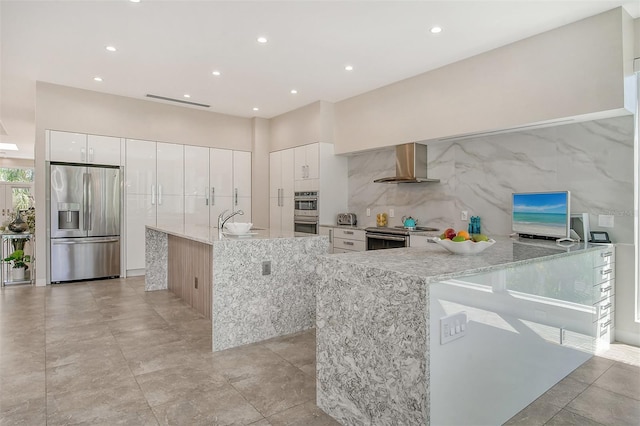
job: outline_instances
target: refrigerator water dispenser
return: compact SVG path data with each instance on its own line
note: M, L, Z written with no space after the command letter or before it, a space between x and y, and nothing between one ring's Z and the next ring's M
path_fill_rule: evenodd
M79 220L80 214L80 203L58 203L58 229L70 230L75 229L75 230L79 229L80 224Z

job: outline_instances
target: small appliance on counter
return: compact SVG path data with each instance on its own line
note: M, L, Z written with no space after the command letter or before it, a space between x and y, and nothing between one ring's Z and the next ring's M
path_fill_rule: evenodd
M340 213L338 214L337 215L337 225L340 226L355 226L357 225L357 221L356 214L354 213Z

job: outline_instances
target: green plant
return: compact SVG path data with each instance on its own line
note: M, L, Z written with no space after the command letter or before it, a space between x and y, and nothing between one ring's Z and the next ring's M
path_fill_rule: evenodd
M15 250L10 256L4 259L4 261L11 261L14 268L23 268L26 270L28 269L28 265L25 263L30 261L30 255L24 255L24 250Z

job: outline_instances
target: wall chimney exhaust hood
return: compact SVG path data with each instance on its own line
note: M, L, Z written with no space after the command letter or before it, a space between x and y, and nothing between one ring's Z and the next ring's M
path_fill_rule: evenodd
M382 178L374 180L375 183L390 183L394 184L403 183L416 183L439 182L439 179L431 179L427 178L427 146L416 143L408 143L396 146L396 176Z

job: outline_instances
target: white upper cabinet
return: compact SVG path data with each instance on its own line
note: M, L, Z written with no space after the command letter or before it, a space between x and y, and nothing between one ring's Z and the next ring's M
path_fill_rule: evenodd
M293 232L294 224L293 225L294 208L293 204L294 188L294 149L281 150L270 154L270 228L274 230L288 231Z
M79 133L75 133L55 131L49 131L49 157L50 161L94 164L109 165L120 165L120 138L104 136L88 135Z
M185 193L184 197L185 229L186 233L202 232L202 227L209 227L209 205L210 201L209 178L209 159L210 149L206 147L188 146L187 144L184 148L184 183Z
M151 141L127 139L126 144L126 152L125 159L126 163L125 172L125 189L128 194L154 194L154 200L155 202L156 168L156 143Z
M157 142L157 177L159 204L163 195L177 195L182 196L184 193L184 145Z
M238 222L251 222L251 152L237 151L233 151L233 210L243 210L244 216L235 216L234 220Z
M296 147L295 150L295 180L314 179L318 179L319 175L319 144L317 143Z
M217 219L220 214L226 210L230 213L233 206L233 151L224 149L210 148L210 160L209 171L210 187L209 191L210 207L209 213L210 217L210 226L217 227Z

